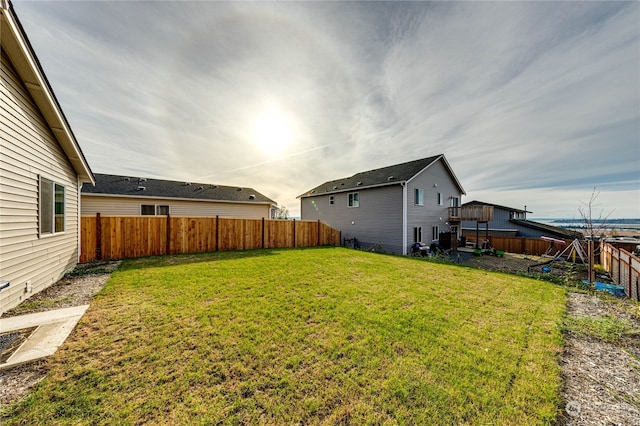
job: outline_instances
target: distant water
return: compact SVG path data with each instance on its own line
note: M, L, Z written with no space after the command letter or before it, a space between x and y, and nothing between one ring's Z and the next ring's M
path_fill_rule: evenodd
M608 219L604 221L593 221L592 226L597 229L612 230L621 230L640 231L640 218L627 218L623 219ZM530 220L567 229L576 229L578 230L586 228L585 221L573 218L570 219L566 218L530 218Z

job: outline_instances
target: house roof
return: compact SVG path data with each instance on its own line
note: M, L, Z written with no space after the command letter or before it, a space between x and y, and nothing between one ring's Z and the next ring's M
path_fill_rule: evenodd
M515 208L489 203L473 200L475 201L471 201L463 203L462 206L478 205L483 206L491 206L504 210L521 213L532 213L531 211Z
M251 188L179 181L175 181L126 176L102 174L95 174L95 186L82 186L82 195L120 196L154 198L231 202L278 205L276 202Z
M381 168L358 173L352 176L335 180L328 181L300 195L298 198L313 197L330 193L334 193L391 185L397 185L409 181L419 173L438 161L442 160L452 178L462 193L465 193L463 189L445 158L443 154L434 156Z
M579 238L583 235L579 232L566 229L555 226L529 220L510 219L510 222L525 227L538 230L544 232L547 236L554 237L558 237L566 239L570 239Z
M10 0L0 0L0 38L3 54L7 55L25 86L50 128L54 136L62 148L81 181L94 183L93 174L64 114L22 25L14 11Z

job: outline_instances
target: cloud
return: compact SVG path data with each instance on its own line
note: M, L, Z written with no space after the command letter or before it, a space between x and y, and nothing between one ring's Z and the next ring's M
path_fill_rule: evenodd
M471 200L478 194L485 201L517 206L527 203L537 211L567 216L594 187L602 188L602 198L615 206L619 216L640 216L640 28L640 5L635 2L494 2L311 2L236 2L16 2L15 6L88 160L95 172L140 175L185 180L206 177L218 183L251 186L298 213L296 196L324 181L403 161L445 153ZM275 159L258 147L250 132L265 103L275 103L295 128L295 137L288 150Z

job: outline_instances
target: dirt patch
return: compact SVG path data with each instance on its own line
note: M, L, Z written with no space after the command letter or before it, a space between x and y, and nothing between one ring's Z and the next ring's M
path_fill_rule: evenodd
M80 265L74 270L73 275L68 275L58 282L28 299L16 307L4 313L1 318L9 317L89 304L94 295L101 289L108 280L111 274L118 266L120 262L108 262L97 265ZM13 403L23 396L47 375L48 369L46 359L22 365L5 370L0 370L0 407Z
M565 349L560 362L564 381L563 398L565 409L559 421L559 425L628 425L637 424L640 417L640 339L636 336L623 337L613 344L588 336L580 336L568 331L565 335ZM595 318L614 317L628 322L640 330L639 306L629 301L613 299L605 296L575 293L568 293L568 315Z

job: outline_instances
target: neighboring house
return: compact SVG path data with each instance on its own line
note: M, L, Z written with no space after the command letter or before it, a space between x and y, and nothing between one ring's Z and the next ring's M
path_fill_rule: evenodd
M251 188L216 185L210 184L102 174L95 174L95 186L86 186L82 188L81 214L86 215L94 215L98 213L105 215L165 215L188 216L214 216L257 219L273 217L277 203Z
M407 254L412 244L418 242L430 244L439 240L441 232L458 231L460 198L465 193L444 155L437 155L431 157L356 174L350 177L326 182L299 196L301 200L301 216L303 220L320 220L341 231L343 239L356 239L363 248L379 245L383 251L398 254Z
M493 208L493 219L487 222L478 223L474 221L469 221L463 220L461 223L463 237L470 236L475 239L477 229L481 238L487 234L487 226L488 228L488 235L492 236L538 238L544 236L559 239L569 239L578 238L582 235L577 232L533 221L527 219L527 213L532 213L524 209L519 209L477 201L471 201L463 204L463 209L479 206L487 206Z
M79 253L79 193L83 182L93 183L93 175L66 119L23 28L9 1L0 0L0 40L1 50L0 85L0 314L17 305L22 301L54 283L77 264Z

